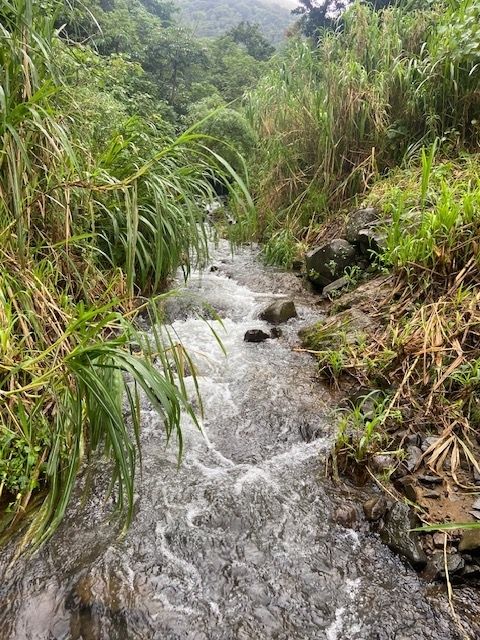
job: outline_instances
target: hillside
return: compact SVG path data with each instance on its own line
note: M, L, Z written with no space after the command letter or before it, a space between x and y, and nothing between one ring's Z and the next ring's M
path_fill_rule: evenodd
M259 24L266 37L275 44L281 41L285 31L294 19L285 2L279 3L257 0L242 0L242 2L231 3L226 0L176 0L180 8L180 18L187 24L194 29L196 35L208 37L221 35L243 20Z

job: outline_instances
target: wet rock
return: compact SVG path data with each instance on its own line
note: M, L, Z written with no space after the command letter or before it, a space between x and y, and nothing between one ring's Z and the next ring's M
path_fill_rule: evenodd
M401 488L406 497L413 502L418 502L418 490L416 486L415 479L411 476L406 476L402 478L398 484Z
M418 476L418 480L424 484L434 485L435 484L441 484L443 481L441 477L434 475L428 474L424 474L426 475L422 475Z
M377 254L381 254L385 251L386 245L386 234L375 229L368 228L360 231L358 235L358 242L361 254L370 259Z
M423 452L428 451L426 450L437 443L439 439L437 436L431 436L424 438L421 444L422 453Z
M438 548L443 548L444 544L445 537L445 533L439 532L435 532L432 537L434 546Z
M359 244L359 235L361 231L374 226L378 223L378 211L374 208L367 208L359 209L349 214L345 228L345 232L344 234L347 241L353 244Z
M407 505L402 503L396 503L387 514L384 521L384 526L380 534L382 541L394 551L408 560L415 567L420 568L425 566L427 559L420 542L420 538L419 533L411 530L421 525L419 520Z
M380 520L385 514L387 510L387 502L383 496L374 496L363 504L363 508L365 516L368 520L372 522Z
M442 495L442 491L440 489L434 490L436 489L430 489L423 491L423 493L422 494L424 498L431 499L440 499Z
M210 272L217 272L219 271L219 267L215 265L212 265L210 268Z
M311 424L307 422L304 423L299 426L300 435L305 442L311 442L316 439L322 436L322 431L320 426Z
M395 466L391 456L378 454L371 457L370 462L370 466L372 470L376 473L383 473L390 470Z
M290 300L277 300L270 305L260 314L259 318L272 324L279 324L287 322L290 318L297 317L297 313L294 302Z
M271 336L260 329L251 329L246 332L244 336L244 341L252 343L259 343L266 340Z
M273 327L270 332L270 336L272 339L276 339L282 337L283 333L281 329L277 327Z
M405 442L407 446L409 445L417 447L421 447L421 436L418 434L407 434L405 437Z
M465 530L459 544L459 551L480 551L480 528L478 529Z
M446 560L447 568L449 576L455 575L464 569L465 565L465 561L460 554L447 553ZM430 561L436 570L438 575L442 577L446 577L444 552L438 551L432 555Z
M345 276L340 278L329 284L323 288L323 295L330 295L348 286L349 282L349 278Z
M422 450L418 447L413 445L409 445L406 450L406 459L403 461L409 471L412 472L417 469L421 461L423 455Z
M392 481L398 482L403 478L408 475L408 471L405 465L401 461L395 468L393 472L390 477Z
M354 505L345 504L337 508L334 514L334 519L336 523L346 528L352 528L358 520L358 512Z
M356 265L357 253L355 247L345 240L339 239L335 239L323 245L308 252L306 256L306 269L309 279L315 284L323 287L333 282L341 277L344 273L346 268Z

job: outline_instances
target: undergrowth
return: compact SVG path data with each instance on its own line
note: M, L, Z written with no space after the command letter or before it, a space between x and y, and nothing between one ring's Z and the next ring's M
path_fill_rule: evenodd
M3 0L0 10L0 500L3 510L1 528L27 527L24 544L39 545L53 533L64 515L83 461L93 455L106 455L111 462L112 488L116 486L118 510L127 524L132 516L135 478L139 448L139 399L142 392L163 417L168 440L175 435L181 453L180 412L191 411L182 378L181 347L169 340L138 351L139 336L135 328L135 316L149 306L144 297L161 291L167 277L180 265L187 274L192 265L203 264L207 254L207 235L201 203L214 199L214 182L228 190L233 180L237 197L249 201L245 185L228 163L208 147L207 140L192 129L175 138L157 124L136 118L113 123L111 136L100 149L66 76L59 81L57 65L70 56L70 48L60 41L55 30L56 11L62 3L39 4L30 0ZM74 77L80 71L73 55L71 66ZM124 400L129 404L130 424L125 420ZM108 120L108 114L98 113L99 122Z
M478 2L471 0L450 0L441 2L393 7L378 12L367 4L355 3L342 17L336 30L326 29L315 42L292 39L285 51L273 60L270 71L247 97L245 109L259 138L258 152L254 162L255 189L259 213L255 228L258 237L268 240L286 227L297 240L308 237L313 227L357 196L366 193L380 177L438 139L443 151L455 155L463 148L475 150L480 135L479 64Z

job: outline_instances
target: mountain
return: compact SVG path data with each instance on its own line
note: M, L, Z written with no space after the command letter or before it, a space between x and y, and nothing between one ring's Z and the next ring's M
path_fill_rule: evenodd
M283 38L286 30L293 22L295 17L291 15L291 8L296 5L295 0L238 0L234 2L227 0L176 0L180 10L180 20L193 29L198 37L215 37L223 34L242 21L248 21L252 23L258 23L265 36L274 44L278 44Z

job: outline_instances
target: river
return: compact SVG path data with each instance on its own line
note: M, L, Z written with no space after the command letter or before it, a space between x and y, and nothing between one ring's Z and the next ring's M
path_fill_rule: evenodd
M78 498L54 538L32 558L20 560L7 571L10 549L3 550L0 562L3 578L0 588L0 640L433 640L462 638L452 620L445 595L425 583L371 533L344 528L334 523L335 508L347 498L325 477L325 463L334 430L333 395L315 378L315 363L308 355L293 351L299 329L322 317L315 298L295 275L262 266L255 249L243 248L232 258L228 245L222 243L211 258L218 270L193 274L181 297L169 306L174 328L195 361L205 409L202 434L186 417L184 421L185 453L179 468L174 445L166 448L161 421L145 401L142 410L143 476L138 482L134 522L125 537L119 540L105 514L110 508L102 496L101 463L98 484L84 505ZM300 316L283 327L283 337L256 345L242 341L246 329L267 327L256 315L273 299L285 295L294 298ZM213 322L228 354L223 353L207 324L190 312L192 296L207 301L224 320ZM480 632L462 608L463 624L471 624L471 637Z

